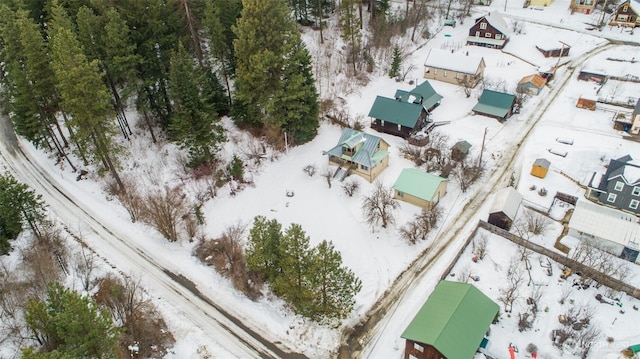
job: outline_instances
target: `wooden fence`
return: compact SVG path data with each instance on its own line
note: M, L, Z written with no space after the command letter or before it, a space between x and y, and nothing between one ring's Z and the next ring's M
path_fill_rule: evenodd
M478 227L489 231L500 236L540 254L544 255L569 268L574 272L582 272L582 276L589 278L599 283L615 290L622 291L635 298L640 299L640 288L637 288L576 261L564 255L553 251L524 239L514 234L486 222L479 219L478 224L471 237L475 235ZM467 245L471 240L467 239Z

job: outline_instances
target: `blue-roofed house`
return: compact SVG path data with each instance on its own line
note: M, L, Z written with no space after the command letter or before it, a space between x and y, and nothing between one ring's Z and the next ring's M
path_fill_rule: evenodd
M431 174L415 168L404 168L393 185L394 194L394 198L429 210L434 208L442 197L446 194L447 179Z
M323 153L329 156L329 165L339 166L333 175L342 181L347 175L355 174L371 182L388 166L389 156L388 150L389 144L384 140L379 137L345 127L336 146Z
M429 121L429 113L440 104L442 97L436 92L427 80L410 91L401 90L397 90L393 99L381 96L377 96L370 110L369 115L371 118L371 127L377 131L394 135L406 138L425 127Z
M482 115L495 118L502 122L504 121L512 115L516 99L515 95L484 89L477 103L472 110L476 114Z

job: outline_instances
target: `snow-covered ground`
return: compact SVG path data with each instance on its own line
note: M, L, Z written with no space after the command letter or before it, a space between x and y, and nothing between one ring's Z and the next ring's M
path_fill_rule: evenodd
M360 208L362 196L368 194L373 186L360 178L360 191L353 197L346 196L337 182L330 189L321 176L309 177L302 168L313 163L322 171L328 164L322 152L336 145L341 129L323 122L316 139L273 158L249 174L254 183L233 196L224 188L202 208L206 218L205 235L210 238L218 236L229 226L239 222L249 225L256 214L277 219L285 227L292 223L299 223L311 238L311 246L329 239L341 253L345 264L363 281L363 289L356 298L355 311L342 325L354 325L415 257L430 244L444 226L456 219L446 213L458 213L473 191L461 193L456 183L450 181L447 194L438 205L445 210L445 217L428 239L411 245L400 239L397 229L408 221L419 209L403 202L396 214L396 224L387 229L372 229L364 222ZM402 83L386 77L384 69L378 69L365 86L352 84L340 88L340 76L315 69L321 76L335 76L335 82L323 77L319 82L323 94L334 94L342 99L351 118L363 118L368 126L367 113L377 95L392 97L396 89L409 90L422 81L423 64L429 48L454 48L483 56L487 65L485 76L493 82L503 82L507 90L513 92L520 78L555 64L558 59L545 59L535 48L536 38L553 36L572 45L571 55L560 63L577 59L605 42L600 36L638 42L640 35L605 27L601 32L586 30L586 23L596 23L601 15L568 14L568 0L560 0L541 10L523 9L522 4L512 1L506 4L507 21L530 19L537 23L526 23L523 33L513 37L504 51L464 46L471 18L454 28L439 29L427 42L407 45L410 51L403 63L404 70L412 67ZM132 224L126 211L93 181L76 182L74 173L53 166L50 159L23 142L24 146L85 206L92 209L107 226L119 228L134 239L138 248L193 281L203 293L275 342L280 342L315 359L334 356L340 336L339 330L308 322L284 308L282 302L269 296L253 302L234 290L227 280L192 256L195 243L185 242L169 243L151 228L139 223ZM518 190L529 201L548 209L555 190L582 197L584 191L560 172L585 185L593 171L601 171L609 159L628 154L640 156L640 144L623 140L621 134L613 129L611 119L614 113L603 106L592 112L575 108L578 97L594 89L595 84L577 81L574 76L548 109L524 145L524 155L519 159ZM545 88L540 96L530 98L521 112L502 124L493 119L469 114L481 92L477 88L468 99L458 86L432 81L433 88L445 98L433 114L434 121L452 121L436 130L448 136L452 144L462 139L472 143L471 154L478 155L486 131L485 160L490 169L501 157L514 155L505 147L522 129L551 88ZM135 158L127 164L126 175L150 187L181 184L192 196L199 186L185 179L172 150L149 144L149 140L139 133L129 145ZM166 299L154 295L153 282L148 281L148 290L168 320L177 342L168 358L189 358L203 356L204 350L216 357L239 356L227 351L223 338L212 337L190 323L188 317ZM399 334L428 296L442 271L448 264L448 260L434 267L434 276L415 286L416 295L396 305L397 315L385 326L367 352L370 358L399 358L404 344ZM481 277L479 287L495 299L501 281L499 267L504 268L513 249L509 242L491 237L490 258L474 265ZM558 353L542 345L550 343L547 332L524 333L522 339L506 335L514 332L513 317L501 320L501 328L492 334L492 346L499 358L506 357L505 343L516 341L521 350L535 339L551 358ZM389 188L402 169L414 165L399 154L404 140L366 129L390 143L390 166L378 178ZM626 340L640 321L638 311L629 310L613 324L601 322L607 336L614 336L616 345ZM612 73L631 71L630 63L605 60L632 56L637 47L626 46L603 52L590 59ZM546 282L549 289L545 301L553 310L542 313L536 323L547 328L555 327L560 307L554 303L556 289L561 286L554 276ZM545 179L529 176L531 164L539 156L551 160L551 169ZM305 29L304 34L315 60L319 62L318 34ZM241 155L242 134L227 144L221 156ZM561 228L554 224L545 238L534 239L545 246L552 246ZM498 0L490 7L475 8L475 15L488 11L504 11L506 1ZM110 258L125 274L136 269L121 258ZM638 96L638 84L619 90L627 96ZM546 188L550 194L543 198L529 187ZM559 137L574 139L573 146L555 141ZM567 151L565 158L551 154L548 149ZM463 255L457 267L470 265L468 255ZM476 218L485 219L489 209L485 205ZM83 223L69 223L70 228L82 231ZM604 319L614 318L608 308L602 310ZM593 351L591 358L599 358L607 353ZM337 35L329 33L324 36L339 43ZM561 30L548 28L549 23L560 26ZM90 245L99 238L87 238ZM594 293L585 290L590 301ZM287 191L293 191L294 197L286 196ZM133 273L143 279L145 273ZM552 81L550 87L561 85Z

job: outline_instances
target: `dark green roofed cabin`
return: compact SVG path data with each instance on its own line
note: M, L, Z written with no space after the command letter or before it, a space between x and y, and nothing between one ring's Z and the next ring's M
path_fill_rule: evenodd
M430 112L439 105L442 98L433 88L427 80L410 91L401 90L397 90L395 94L394 99L381 96L377 96L368 114L371 119L371 127L377 131L394 135L406 138L425 127L429 121L428 117Z
M406 340L404 359L471 359L481 344L489 327L499 310L499 306L471 284L447 281L441 281L405 330L401 337Z
M482 115L495 118L502 122L504 121L512 115L515 102L515 95L490 90L484 89L476 105L472 110L476 114Z

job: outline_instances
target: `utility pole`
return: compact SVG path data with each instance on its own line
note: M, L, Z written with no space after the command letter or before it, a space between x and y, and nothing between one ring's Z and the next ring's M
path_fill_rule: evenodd
M476 167L480 168L481 166L483 153L484 151L485 140L487 131L487 127L485 127L483 137L482 143L481 150L478 162L478 166Z

